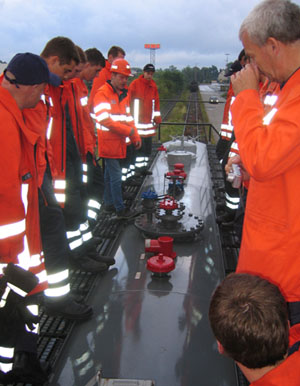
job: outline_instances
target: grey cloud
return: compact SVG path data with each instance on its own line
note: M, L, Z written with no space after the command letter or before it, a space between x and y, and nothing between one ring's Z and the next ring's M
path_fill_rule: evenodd
M1 19L0 30L2 41L1 60L8 60L17 52L31 51L37 53L41 51L48 40L57 35L67 36L84 49L91 47L98 47L105 56L110 45L118 45L124 48L127 53L128 60L132 61L132 65L142 67L149 59L149 51L144 49L144 43L161 43L161 49L157 51L156 55L158 67L167 67L171 65L181 68L189 65L208 66L214 64L219 68L225 66L225 53L230 53L229 60L235 60L241 48L241 44L238 39L238 29L242 20L259 0L237 2L236 0L152 0L150 4L141 0L131 0L126 2L119 0L112 1L86 0L0 0ZM299 4L300 0L294 1Z

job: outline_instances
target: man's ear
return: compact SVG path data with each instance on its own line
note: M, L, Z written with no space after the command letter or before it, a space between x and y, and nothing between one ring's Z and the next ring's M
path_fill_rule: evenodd
M55 55L52 56L51 55L48 59L48 61L49 65L53 65L61 63L59 61L59 57Z
M224 355L225 350L224 349L220 342L217 340L217 344L219 353L223 355Z
M275 53L277 56L280 49L280 42L276 39L272 37L269 37L266 42L265 44L267 48L270 53Z

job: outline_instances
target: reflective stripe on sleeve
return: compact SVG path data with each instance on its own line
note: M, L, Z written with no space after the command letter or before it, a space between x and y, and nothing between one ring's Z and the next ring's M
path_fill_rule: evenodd
M19 235L25 232L25 219L24 219L17 222L5 225L0 226L0 239L4 239L10 237Z
M99 104L94 107L94 112L96 115L99 111L104 110L111 110L111 106L110 103L104 102Z
M99 115L96 115L96 120L99 122L106 119L110 117L110 114L108 112L104 112Z
M46 136L47 134L47 139L50 139L51 137L52 129L53 121L53 117L51 117L49 121L47 129L47 133Z
M270 123L277 111L276 107L275 109L274 107L263 119L263 124L266 125L270 124Z
M86 96L81 98L80 99L81 105L83 106L87 106L88 102L88 97Z

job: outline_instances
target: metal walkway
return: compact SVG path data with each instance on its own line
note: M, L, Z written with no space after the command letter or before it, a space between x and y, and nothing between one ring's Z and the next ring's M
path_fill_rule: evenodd
M174 243L174 249L177 254L175 270L171 272L169 279L154 278L146 268L147 257L144 253L144 238L133 224L128 224L120 235L115 255L116 265L100 277L89 277L93 282L88 300L94 307L94 317L89 321L76 325L69 326L63 321L55 321L56 325L52 330L58 337L49 340L47 346L58 345L59 337L66 334L65 329L72 330L71 339L66 339L63 348L55 361L55 371L50 383L51 386L90 386L97 385L96 374L101 368L104 378L152 380L156 386L192 386L197 385L214 386L239 385L237 372L233 362L219 355L216 342L210 330L207 316L210 297L214 288L224 276L225 272L219 231L215 221L215 214L212 177L210 170L211 156L208 156L206 145L198 143L197 148L198 155L188 171L188 177L182 200L186 207L186 211L203 217L205 225L199 239L192 242ZM158 154L152 166L153 175L147 177L137 196L150 187L160 194L165 192L164 174L168 168L165 152ZM138 385L137 381L129 383L121 380L115 385ZM109 220L103 229L108 229L110 223L114 224L113 220Z

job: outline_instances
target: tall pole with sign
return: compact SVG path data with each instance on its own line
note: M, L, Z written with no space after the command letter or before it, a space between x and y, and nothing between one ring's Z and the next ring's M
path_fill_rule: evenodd
M149 49L150 51L150 63L154 65L155 67L155 51L158 49L160 49L160 44L145 44L144 47L145 49Z

